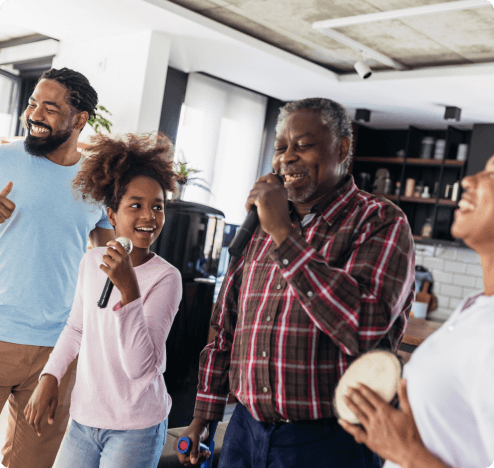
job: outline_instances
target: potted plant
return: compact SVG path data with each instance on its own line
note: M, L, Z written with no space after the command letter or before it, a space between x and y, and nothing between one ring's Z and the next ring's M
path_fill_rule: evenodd
M211 193L210 189L206 186L207 182L202 178L193 176L201 171L193 168L189 166L189 164L185 159L182 151L180 150L178 151L179 157L177 162L174 162L174 169L177 175L178 193L176 198L182 200L184 195L186 186L191 185L197 186L205 190L209 193Z

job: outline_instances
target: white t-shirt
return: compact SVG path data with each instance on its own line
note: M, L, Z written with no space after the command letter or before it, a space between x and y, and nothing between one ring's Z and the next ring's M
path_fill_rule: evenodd
M456 468L487 468L494 463L494 296L479 295L464 300L447 321L415 350L404 369L404 375L407 379L408 396L414 417L421 437L427 449L449 466ZM394 468L399 465L387 461L384 468Z

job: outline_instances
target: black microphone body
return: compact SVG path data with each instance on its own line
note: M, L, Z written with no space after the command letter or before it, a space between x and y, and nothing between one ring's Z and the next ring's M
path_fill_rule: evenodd
M254 204L250 209L245 220L237 231L228 248L228 252L232 257L239 258L254 232L259 223L259 219L257 211L257 208ZM284 183L283 179L279 174L274 174L282 184Z
M107 279L100 298L97 304L99 308L106 308L109 299L113 288L114 286L109 277Z
M114 285L111 281L109 277L108 277L99 300L97 303L98 307L102 308L106 308ZM119 237L115 240L123 246L127 253L131 253L133 246L131 240L125 237Z

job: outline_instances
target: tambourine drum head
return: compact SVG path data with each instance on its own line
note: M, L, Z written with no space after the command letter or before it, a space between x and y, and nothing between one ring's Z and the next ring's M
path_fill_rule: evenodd
M335 391L334 402L334 406L339 417L353 424L359 424L358 420L351 410L349 409L344 400L344 396L348 394L349 387L355 387L357 383L362 383L369 387L382 397L386 402L391 403L397 393L402 371L402 365L400 359L394 354L388 351L382 350L375 350L364 354L357 359L351 364L343 375L338 384Z

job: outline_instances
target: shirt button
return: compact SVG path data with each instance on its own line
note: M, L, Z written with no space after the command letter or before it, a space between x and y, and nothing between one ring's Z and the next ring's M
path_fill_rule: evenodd
M267 355L267 354L264 350L262 353L263 358L264 357L268 356Z
M284 265L288 265L289 261L288 259L283 259L282 262Z
M267 387L263 387L263 392L266 393L268 392L268 388Z
M313 292L311 291L310 290L307 294L309 298L313 296Z
M278 284L276 287L277 290L281 289L281 284Z
M271 317L269 316L265 319L269 322L271 319Z
M449 325L448 328L449 331L453 331L454 327L453 325Z

